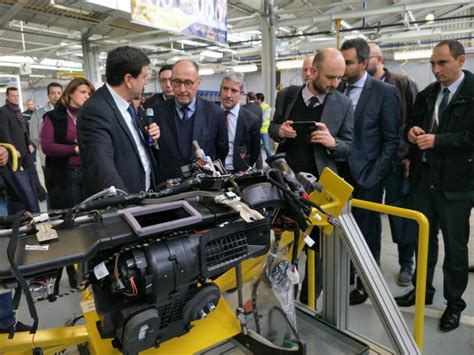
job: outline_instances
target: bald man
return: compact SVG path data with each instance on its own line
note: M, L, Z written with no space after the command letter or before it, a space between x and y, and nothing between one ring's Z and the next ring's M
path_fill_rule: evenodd
M399 97L400 117L399 143L397 153L389 171L382 181L383 187L385 191L385 204L409 208L408 197L408 172L409 162L408 158L409 144L404 133L408 115L411 110L415 100L418 90L416 83L404 75L393 73L384 67L382 51L378 45L374 43L369 43L370 54L367 71L374 78L395 86L398 92ZM392 240L397 244L400 269L397 282L401 286L410 286L413 274L413 261L416 233L417 233L416 224L410 220L389 215L389 219L392 236Z
M159 141L159 158L158 181L162 182L168 179L182 177L181 167L192 163L194 156L192 141L197 140L200 146L211 159L219 159L224 163L229 150L228 141L228 134L224 112L220 107L209 101L196 97L200 84L199 69L198 64L191 60L180 60L173 65L171 83L173 88L174 98L165 101L155 108L155 119L161 129L162 135Z
M306 84L312 79L312 69L311 69L313 65L314 56L309 56L304 58L302 68L302 75L303 83Z
M285 152L288 163L295 173L308 172L319 178L324 168L328 167L337 172L336 160L346 160L349 154L352 142L353 118L353 110L351 100L336 90L342 78L345 68L344 59L338 49L328 48L320 51L315 55L310 72L311 80L302 86L290 86L280 91L277 96L275 113L269 129L270 137L280 143L276 152ZM315 129L304 132L295 130L298 121L313 121ZM307 278L304 279L300 300L307 304ZM321 289L321 284L317 283L315 293L317 299ZM321 268L317 267L317 273L320 273ZM320 274L317 279L321 279Z

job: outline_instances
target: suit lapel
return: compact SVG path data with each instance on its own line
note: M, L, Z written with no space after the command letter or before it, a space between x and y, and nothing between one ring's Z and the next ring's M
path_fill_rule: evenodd
M114 100L111 94L106 86L104 86L104 97L106 101L114 112L114 115L120 126L125 133L133 147L136 155L140 157L139 151L135 141L125 120ZM141 158L140 161L141 163Z
M292 90L290 93L291 87L289 89L287 93L287 95L288 95L286 100L289 100L289 105L288 103L287 109L285 113L284 120L288 120L294 105L302 91L304 86L303 86L298 89L300 90Z
M355 109L354 116L354 120L356 124L360 121L360 116L369 100L371 94L372 86L372 81L373 79L368 75L367 74L367 78L361 93L359 100Z
M204 125L204 120L205 114L203 105L200 99L197 97L196 99L196 103L194 116L193 120L194 120L192 140L199 140L201 137L202 132Z

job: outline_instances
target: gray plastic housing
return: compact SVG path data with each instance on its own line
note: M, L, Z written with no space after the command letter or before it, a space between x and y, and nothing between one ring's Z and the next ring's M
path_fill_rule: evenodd
M142 237L165 231L172 230L199 223L202 219L202 215L185 200L176 201L128 209L122 212L124 218L137 236Z

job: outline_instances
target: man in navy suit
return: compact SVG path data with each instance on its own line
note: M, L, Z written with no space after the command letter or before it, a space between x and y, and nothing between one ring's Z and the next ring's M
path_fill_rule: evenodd
M260 153L260 134L261 122L259 118L254 114L240 105L240 99L243 92L244 82L244 78L242 74L235 72L225 74L220 89L220 94L222 107L225 111L226 123L228 133L229 147L229 151L224 163L226 170L230 172L239 171L243 171L254 165Z
M172 74L172 84L175 98L161 103L155 111L155 120L163 133L159 141L159 151L158 155L159 165L158 181L161 182L171 178L182 177L181 167L192 163L195 156L192 147L192 141L197 140L200 146L211 159L220 159L223 163L228 153L228 139L224 111L214 103L197 97L197 93L200 85L199 66L192 60L183 59L175 63Z
M146 135L156 141L160 135L159 127L154 123L146 127L142 127L132 101L140 98L143 88L147 81L149 58L140 50L132 47L124 46L115 49L109 52L106 63L106 84L99 89L95 93L84 105L80 112L78 120L78 136L82 165L84 172L84 178L85 194L89 196L110 186L122 189L130 193L137 193L155 187L156 164L153 157L151 145L145 141Z
M354 111L354 132L352 149L346 164L341 164L340 172L354 187L354 198L380 203L382 202L382 180L389 170L397 151L399 140L399 101L396 87L370 77L367 72L370 50L366 40L358 38L345 41L341 47L341 51L346 63L346 67L344 76L345 82L339 89L352 100ZM354 208L353 214L376 262L380 265L381 235L381 221L380 214L365 210ZM358 279L357 288L350 293L350 305L364 303L368 296L362 284Z

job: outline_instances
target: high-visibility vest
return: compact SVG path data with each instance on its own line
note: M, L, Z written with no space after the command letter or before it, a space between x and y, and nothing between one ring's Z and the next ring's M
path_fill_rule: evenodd
M268 133L268 131L271 120L272 107L268 104L265 102L264 102L260 105L262 110L263 116L262 126L260 132L263 133Z

